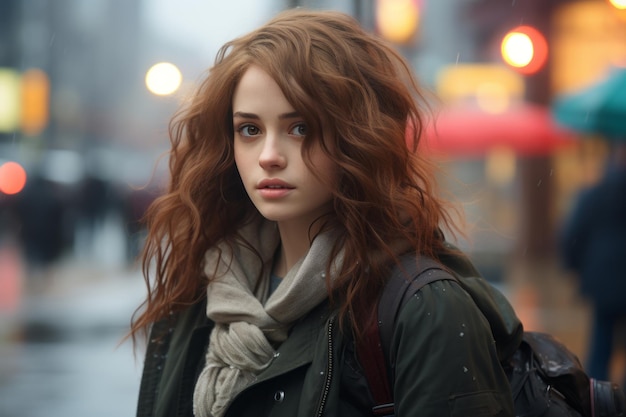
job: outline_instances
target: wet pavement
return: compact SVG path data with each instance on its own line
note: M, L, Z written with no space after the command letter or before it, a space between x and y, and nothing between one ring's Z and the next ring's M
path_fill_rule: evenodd
M81 341L46 343L24 343L4 345L1 354L8 365L3 365L0 393L0 415L7 417L19 417L122 416L134 416L138 386L138 377L129 348L115 349L116 339L110 336Z
M125 270L91 270L84 266L66 264L57 268L49 278L54 282L41 289L25 290L17 311L4 312L0 320L0 417L15 417L132 416L135 412L143 352L137 350L136 361L129 341L119 344L127 330L131 314L141 301L145 291L141 276L137 272Z

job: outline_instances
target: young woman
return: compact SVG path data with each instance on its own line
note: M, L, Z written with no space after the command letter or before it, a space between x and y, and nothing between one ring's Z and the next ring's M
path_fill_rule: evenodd
M371 416L373 399L355 350L367 327L376 322L377 301L400 255L409 253L441 260L455 255L443 239L440 227L453 227L442 200L437 197L431 166L417 149L422 125L422 97L411 70L402 57L385 43L361 29L353 18L336 12L316 12L299 9L283 12L260 28L223 46L206 78L189 103L171 123L170 189L149 208L149 233L144 253L144 270L149 289L148 298L133 321L132 336L150 330L138 409L139 416ZM450 280L422 288L419 301L406 304L399 315L391 348L398 359L393 384L397 416L513 416L510 388L500 365L502 345L519 339L519 321L492 310L490 321L460 286ZM509 326L506 341L494 341L494 319Z

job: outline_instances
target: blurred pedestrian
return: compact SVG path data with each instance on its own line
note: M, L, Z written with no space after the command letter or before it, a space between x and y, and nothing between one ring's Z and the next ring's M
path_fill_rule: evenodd
M147 209L159 193L158 188L153 185L139 188L131 187L124 188L123 209L123 215L127 246L126 257L127 262L131 264L135 262L141 251L145 237L145 225L142 221Z
M624 297L626 293L626 143L614 143L612 147L605 175L597 184L581 192L563 228L560 245L565 267L575 272L580 281L580 291L591 301L593 316L586 366L588 373L596 379L608 380L610 376L610 365L615 345L620 345L624 348L624 322L626 318L626 303ZM626 379L626 368L623 373Z
M93 255L94 243L97 234L103 226L110 203L109 188L109 184L103 179L91 173L87 173L79 185L79 191L76 202L80 227L85 234L86 240L85 244L91 255Z
M24 253L29 279L34 285L45 284L50 275L50 266L60 259L67 246L65 237L67 233L65 229L65 209L59 184L43 177L39 172L35 171L23 190L16 198L19 241Z
M439 227L455 230L445 202L438 197L431 163L417 150L424 115L422 94L405 59L385 43L362 29L354 18L340 13L296 9L282 13L262 27L225 45L203 83L171 126L170 187L148 210L148 233L144 254L144 273L151 292L133 325L133 335L151 325L138 408L139 416L359 416L371 416L374 403L355 350L368 327L377 325L377 301L400 255L423 255L441 260L462 256L445 242ZM397 331L390 347L397 359L394 383L396 415L431 417L462 415L513 416L512 394L498 355L516 349L522 326L509 308L484 295L492 323L458 283L447 280L425 286L415 302L406 303L395 324ZM491 326L507 330L494 337ZM407 140L407 122L413 135Z

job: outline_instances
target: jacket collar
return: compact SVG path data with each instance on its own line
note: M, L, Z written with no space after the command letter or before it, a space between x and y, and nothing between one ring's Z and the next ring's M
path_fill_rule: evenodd
M328 322L332 314L327 300L320 304L292 327L289 337L279 347L271 363L267 368L257 375L255 383L261 382L285 373L297 368L308 364L312 362L317 348L322 340L326 340L327 334Z

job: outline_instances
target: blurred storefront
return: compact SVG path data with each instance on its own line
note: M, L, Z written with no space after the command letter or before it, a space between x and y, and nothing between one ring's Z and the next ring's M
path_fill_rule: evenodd
M606 137L599 134L581 134L555 123L551 107L557 98L589 87L605 77L616 67L626 67L626 21L624 11L605 0L503 2L492 0L475 1L458 15L462 21L455 30L464 32L473 44L473 56L460 48L456 59L437 66L421 66L437 95L434 129L427 128L426 144L437 153L448 174L440 178L447 192L462 203L467 218L469 239L462 245L473 256L482 272L493 282L502 282L509 291L508 295L527 328L550 332L559 338L584 360L586 352L589 324L588 305L578 292L577 278L561 268L555 241L579 191L597 181L603 173L610 148ZM501 41L522 22L538 30L545 38L547 53L545 62L530 73L506 63ZM617 370L626 359L623 353L612 358ZM422 40L445 37L440 28L436 35L421 35ZM436 44L424 48L430 51L436 49ZM612 376L618 382L622 376L616 374Z
M472 44L470 51L460 48L455 60L435 66L416 65L430 83L437 96L432 126L426 128L425 146L437 152L453 180L443 177L446 187L465 206L470 233L467 249L485 262L483 268L495 279L517 274L506 269L527 268L522 275L545 275L540 270L554 270L556 261L555 240L563 217L580 189L594 182L602 174L608 147L602 138L581 135L557 124L551 112L552 102L560 95L586 86L603 77L613 66L626 66L626 22L623 11L605 0L499 2L491 0L481 0L465 6L457 6L456 36L466 35ZM519 30L520 21L544 39L543 44L528 31L531 54L529 62L519 65L511 63L503 41L514 30ZM442 33L456 21L432 33L421 33L419 40L429 45L416 45L416 63L436 49L436 37L445 38ZM513 49L514 54L523 51L525 45L517 43ZM425 14L433 4L426 2ZM537 57L543 53L543 59L536 65ZM426 23L424 29L435 30Z

